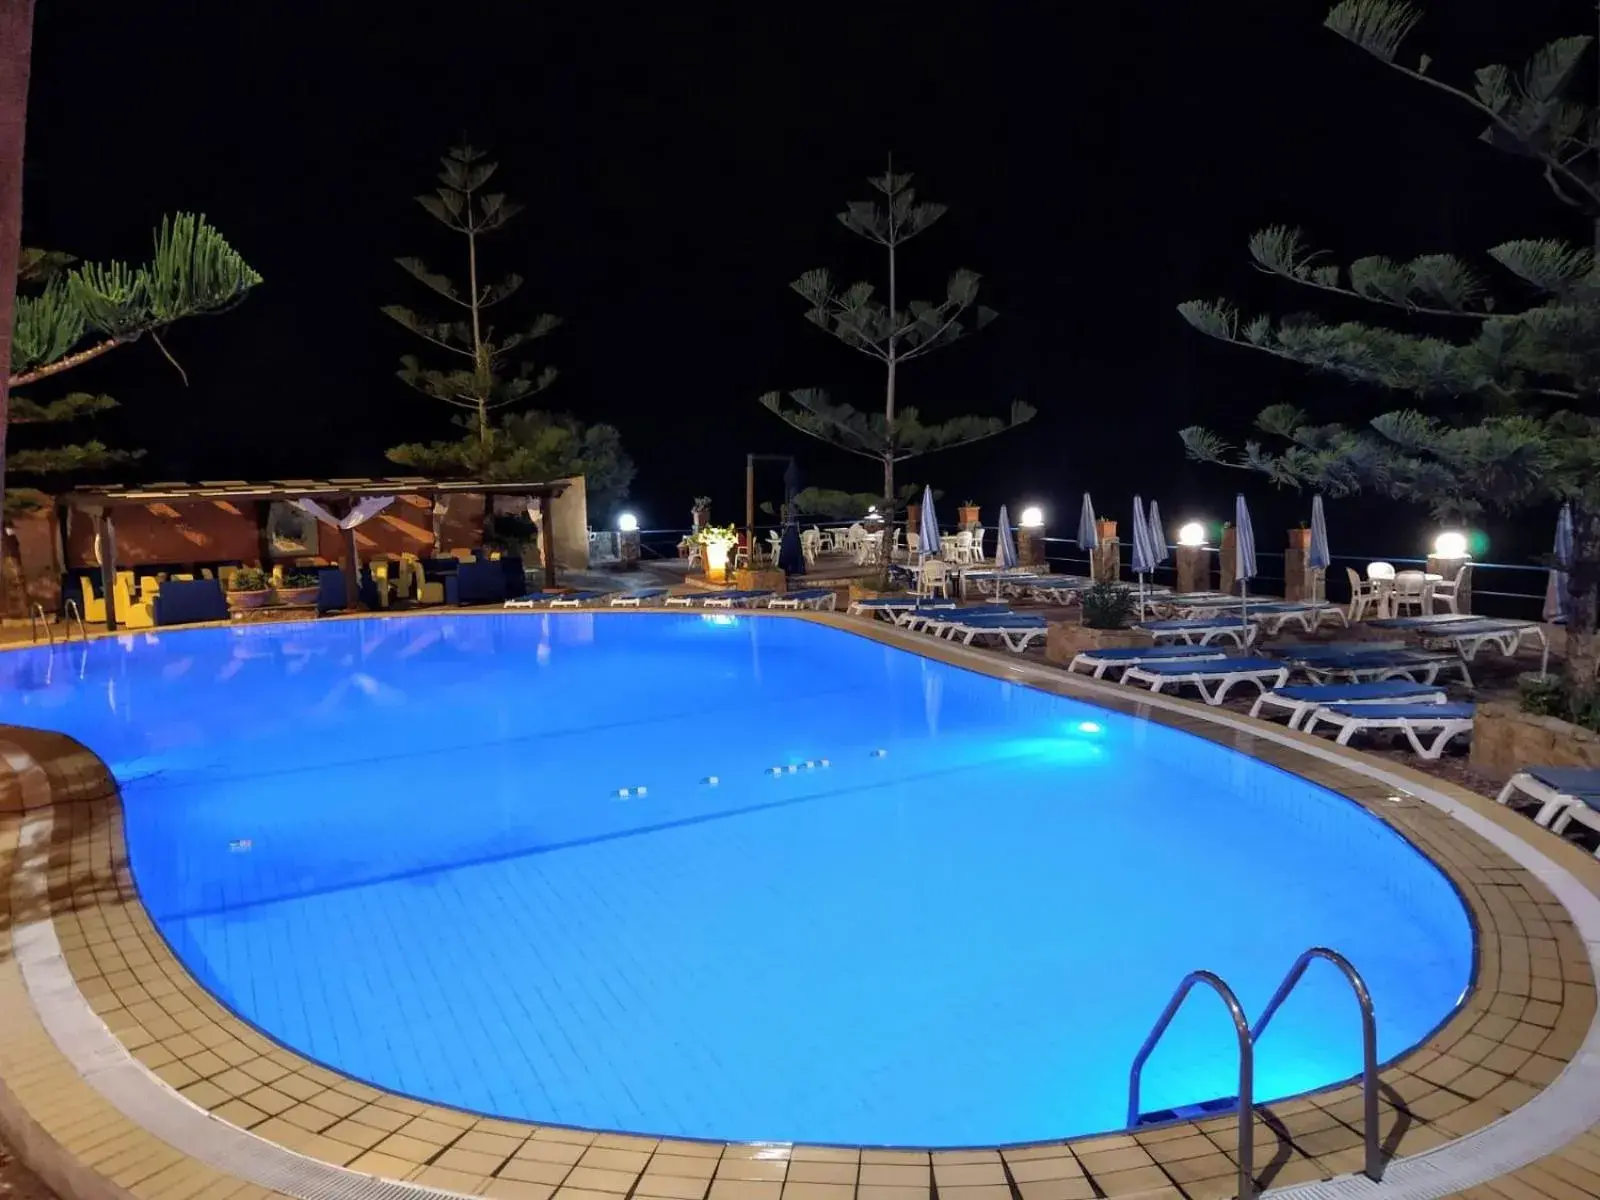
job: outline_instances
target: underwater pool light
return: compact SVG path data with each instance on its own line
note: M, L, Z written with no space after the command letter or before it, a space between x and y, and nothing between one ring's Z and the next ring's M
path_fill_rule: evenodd
M1087 734L1096 734L1102 732L1102 726L1098 723L1091 721L1084 721L1079 723L1076 727L1079 732Z

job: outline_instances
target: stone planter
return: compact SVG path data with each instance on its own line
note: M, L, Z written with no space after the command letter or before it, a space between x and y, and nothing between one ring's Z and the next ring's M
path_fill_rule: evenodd
M1557 718L1532 715L1522 712L1516 703L1496 701L1478 704L1475 715L1469 763L1472 770L1501 783L1522 767L1534 765L1600 768L1600 735Z
M920 528L920 517L921 507L920 503L911 503L907 505L905 519L905 529L916 533Z
M1096 521L1097 539L1102 542L1117 540L1118 523L1114 520L1100 519Z
M279 604L291 607L309 607L315 605L319 591L319 586L290 588L275 588L275 594Z
M981 524L981 510L979 506L960 506L958 510L959 523L962 528L972 528Z
M227 601L230 609L242 611L259 609L266 606L271 600L273 592L270 588L256 591L231 591L227 593Z
M1153 639L1149 634L1131 629L1095 629L1072 622L1054 622L1049 625L1046 643L1046 660L1065 667L1078 653L1109 648L1142 647L1153 645Z
M1288 531L1288 547L1293 549L1304 550L1310 549L1311 533L1308 528L1296 528Z

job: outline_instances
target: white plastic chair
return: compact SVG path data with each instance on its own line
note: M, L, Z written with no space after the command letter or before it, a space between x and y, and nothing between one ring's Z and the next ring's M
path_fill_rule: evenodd
M820 551L821 536L819 531L814 529L801 532L801 546L804 559L807 565L814 565Z
M971 532L964 530L957 534L954 546L953 561L960 565L970 564L974 561L973 548L973 536Z
M1346 567L1351 593L1349 616L1350 621L1362 620L1368 607L1381 609L1381 600L1376 586L1373 582L1361 579L1353 568Z
M1412 570L1398 572L1394 578L1391 602L1391 612L1397 616L1402 615L1409 610L1414 610L1417 615L1421 615L1425 611L1428 591L1427 581L1424 572Z
M918 595L931 597L936 595L949 598L948 565L939 558L931 558L924 561L919 574Z
M1443 607L1453 614L1460 614L1460 592L1464 584L1469 580L1472 564L1468 563L1463 565L1454 580L1435 582L1430 590L1428 609L1430 613L1434 612Z

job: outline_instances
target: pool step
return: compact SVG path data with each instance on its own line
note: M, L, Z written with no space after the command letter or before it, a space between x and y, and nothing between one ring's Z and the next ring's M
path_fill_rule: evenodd
M1238 1110L1238 1097L1234 1095L1168 1109L1140 1113L1134 1123L1135 1128L1184 1120L1197 1120Z

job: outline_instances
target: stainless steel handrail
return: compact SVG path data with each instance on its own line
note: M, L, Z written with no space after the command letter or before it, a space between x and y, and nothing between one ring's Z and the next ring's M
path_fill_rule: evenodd
M38 639L38 631L41 624L43 625L49 644L54 645L53 631L51 629L48 618L41 603L36 603L29 609L31 642L36 644Z
M1197 983L1204 983L1217 993L1227 1007L1234 1024L1239 1045L1238 1144L1238 1200L1251 1200L1256 1195L1253 1166L1253 1036L1239 1000L1227 983L1211 971L1197 970L1187 975L1180 984L1135 1058L1130 1072L1128 1126L1133 1128L1139 1120L1139 1094L1142 1069L1189 993Z
M1298 984L1313 960L1319 958L1329 961L1342 973L1353 989L1361 1012L1363 1048L1362 1082L1364 1103L1365 1175L1374 1182L1381 1179L1384 1165L1380 1148L1376 1019L1370 994L1362 976L1344 956L1331 949L1319 946L1308 949L1296 961L1250 1031L1251 1042L1255 1043L1283 1003Z
M85 624L82 617L81 609L77 600L69 598L65 603L64 613L68 621L76 623L81 638L87 643L87 633ZM70 640L71 629L69 624L67 640Z

